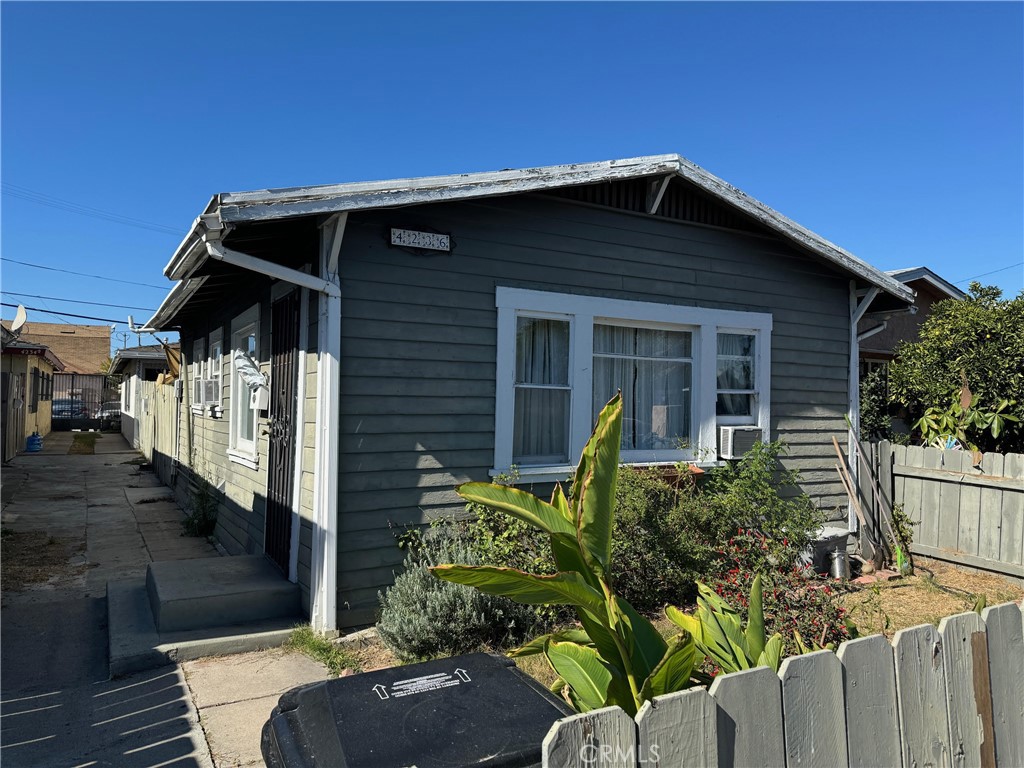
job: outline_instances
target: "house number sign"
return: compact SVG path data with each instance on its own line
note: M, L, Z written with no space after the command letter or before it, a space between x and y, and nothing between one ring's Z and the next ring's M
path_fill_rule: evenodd
M416 231L394 228L390 229L390 241L391 245L420 249L447 252L451 252L451 238L449 234Z

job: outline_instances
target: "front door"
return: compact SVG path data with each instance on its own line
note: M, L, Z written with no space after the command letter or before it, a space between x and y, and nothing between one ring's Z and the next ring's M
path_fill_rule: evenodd
M299 316L298 291L293 291L272 304L271 374L270 381L268 475L265 552L288 576L289 569L293 506L294 466L297 415L295 401L297 361L299 338Z

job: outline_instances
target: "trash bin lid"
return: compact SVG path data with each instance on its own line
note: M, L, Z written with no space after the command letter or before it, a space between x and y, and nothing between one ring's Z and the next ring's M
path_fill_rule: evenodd
M541 765L541 744L554 721L573 713L564 703L531 678L520 672L508 658L479 653L366 673L304 686L284 693L263 730L262 753L269 768L306 768L334 766L341 768L383 768L403 766L422 768L449 768L468 765L504 768Z

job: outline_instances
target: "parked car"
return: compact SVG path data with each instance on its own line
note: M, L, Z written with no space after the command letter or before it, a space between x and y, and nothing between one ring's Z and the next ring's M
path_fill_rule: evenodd
M85 404L81 400L73 399L56 399L52 401L52 418L59 419L88 418L89 414Z
M92 417L100 420L100 429L119 429L121 417L121 405L120 401L108 401L102 403L98 409L97 408Z

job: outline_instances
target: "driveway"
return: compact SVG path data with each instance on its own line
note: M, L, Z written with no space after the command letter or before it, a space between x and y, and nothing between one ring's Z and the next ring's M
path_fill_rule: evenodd
M108 680L106 580L142 576L152 557L146 533L148 523L136 514L145 492L130 489L163 488L152 473L138 468L137 455L119 435L106 434L96 441L94 455L68 455L72 433L54 433L47 437L43 453L19 455L2 473L4 572L0 629L0 761L4 768L27 766L213 766L209 751L182 669L177 664L113 681ZM181 539L180 556L216 555L207 541ZM158 511L151 504L143 511L151 516Z

